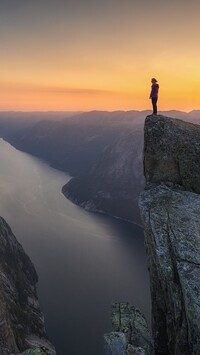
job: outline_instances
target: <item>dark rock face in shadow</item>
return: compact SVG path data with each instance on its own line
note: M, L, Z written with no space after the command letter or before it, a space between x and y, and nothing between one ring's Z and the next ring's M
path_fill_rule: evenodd
M34 267L28 256L25 253L22 247L16 239L7 223L0 216L0 353L7 355L12 354L17 354L29 348L42 347L46 352L46 354L55 355L55 350L49 341L45 332L43 315L40 310L36 289L36 285L38 278Z
M200 130L198 126L162 116L148 116L145 125L144 168L146 183L146 188L140 199L140 208L145 230L145 240L147 252L151 286L152 304L152 320L155 354L174 354L195 355L199 354L200 344L200 286L199 282L200 276L200 223L199 219L200 211L200 157Z

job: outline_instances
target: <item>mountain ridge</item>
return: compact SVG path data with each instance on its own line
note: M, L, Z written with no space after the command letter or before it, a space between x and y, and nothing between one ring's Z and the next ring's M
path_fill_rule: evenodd
M145 115L151 111L115 111L111 112L103 111L95 111L79 113L71 117L66 118L58 122L44 120L23 129L18 129L15 126L15 132L6 133L5 139L16 148L38 157L46 161L55 168L65 171L70 174L72 178L68 184L64 186L62 190L67 198L84 208L91 211L104 213L141 224L139 209L137 205L137 199L143 187L142 166L142 153L143 127ZM128 155L133 151L132 162L131 164L131 156L128 165L130 168L125 183L120 184L119 177L117 180L117 166L116 157L118 157L118 165L119 167L124 155ZM198 112L187 113L173 110L167 112L174 113L176 117L191 121L198 121ZM119 198L120 192L124 197L124 207L120 207ZM110 175L111 166L113 169L113 184L111 180ZM134 176L134 172L136 174L134 184L128 175ZM134 208L134 214L131 214L131 203ZM127 149L125 148L126 144L124 135L127 135ZM131 147L131 139L129 133L132 132L132 138L133 144ZM127 171L127 167L124 163L122 170ZM128 188L124 185L130 185L131 189L128 194ZM121 144L121 156L119 153L119 148ZM125 177L121 172L119 176Z

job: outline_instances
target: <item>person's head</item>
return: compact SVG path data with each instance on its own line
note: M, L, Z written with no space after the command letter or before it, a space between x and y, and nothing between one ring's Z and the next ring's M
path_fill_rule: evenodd
M152 77L151 82L153 84L157 83L157 81L154 77L153 79Z

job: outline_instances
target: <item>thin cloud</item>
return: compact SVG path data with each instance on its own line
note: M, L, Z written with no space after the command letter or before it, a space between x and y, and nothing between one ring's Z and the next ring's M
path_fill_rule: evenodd
M49 88L46 90L43 91L54 93L57 94L99 94L110 93L113 91L97 89L79 88Z
M77 95L84 94L88 94L92 95L105 94L114 93L114 91L108 90L97 89L89 88L78 88L64 87L44 86L39 85L35 84L31 84L13 83L0 83L0 88L1 90L10 91L27 92L31 92L36 93L36 92L41 93L62 94L79 94Z

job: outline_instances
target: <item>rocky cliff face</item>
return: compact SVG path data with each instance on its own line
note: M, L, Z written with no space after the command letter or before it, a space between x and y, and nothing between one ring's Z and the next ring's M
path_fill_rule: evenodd
M49 341L45 333L43 316L40 310L36 290L36 285L38 278L34 267L29 258L25 253L23 249L16 239L7 223L0 216L0 355L18 354L26 350L24 354L43 354L56 355L55 350ZM34 350L27 350L26 349L39 347Z
M145 240L150 276L152 303L152 320L153 350L147 327L143 315L133 307L126 304L118 304L113 306L112 319L112 332L104 336L105 355L122 355L139 354L148 355L152 354L159 355L200 355L200 349L200 218L200 127L183 121L162 116L151 115L146 118L144 130L144 171L146 182L146 187L140 198L140 208L145 230Z
M168 183L172 183L173 186L177 185L181 185L184 189L200 193L200 126L198 125L190 124L180 120L168 118L161 116L148 116L145 123L144 138L144 172L146 183L159 183L163 182Z
M147 252L151 284L152 306L152 320L155 354L173 354L196 355L200 353L200 286L199 282L200 276L200 195L200 127L189 123L161 116L147 116L145 124L144 165L144 170L146 181L146 188L140 199L140 207L145 229Z
M152 354L152 346L151 339L146 320L140 311L133 306L127 303L113 303L112 308L112 332L104 335L104 355L139 355Z

